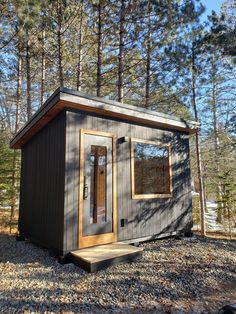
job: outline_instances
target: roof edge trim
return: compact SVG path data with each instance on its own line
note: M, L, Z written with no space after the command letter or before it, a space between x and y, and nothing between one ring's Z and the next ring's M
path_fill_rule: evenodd
M192 121L188 121L171 116L146 109L125 104L95 96L86 94L65 88L58 88L49 98L42 107L40 107L26 124L19 131L13 138L10 143L10 148L20 148L36 133L65 108L82 110L88 112L92 112L109 117L115 117L137 123L147 124L150 126L157 126L174 130L180 130L186 133L196 133L196 132L200 125L198 122Z

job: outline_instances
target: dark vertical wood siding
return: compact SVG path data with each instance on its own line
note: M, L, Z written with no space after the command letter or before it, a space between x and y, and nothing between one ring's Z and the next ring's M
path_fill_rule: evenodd
M79 182L79 140L80 128L114 133L118 138L125 136L154 141L156 140L171 143L172 156L173 194L173 198L159 199L131 200L130 150L130 142L117 145L117 189L118 241L138 238L170 234L190 227L192 222L191 209L191 203L189 153L189 143L188 139L184 133L157 129L106 118L99 117L79 112L67 111L66 160L66 167L65 226L64 248L67 250L77 249L78 227ZM120 219L128 218L128 225L124 227L120 227Z
M22 171L21 182L20 205L19 230L21 234L42 245L53 249L59 253L63 253L63 230L65 171L65 112L62 112L45 127L36 134L22 149Z

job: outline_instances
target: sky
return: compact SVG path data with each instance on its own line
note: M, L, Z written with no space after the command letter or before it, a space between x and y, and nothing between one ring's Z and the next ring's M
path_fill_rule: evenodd
M218 15L220 12L221 4L225 1L223 0L201 0L202 4L206 7L206 12L204 14L204 18L207 18L207 15L210 15L213 9Z

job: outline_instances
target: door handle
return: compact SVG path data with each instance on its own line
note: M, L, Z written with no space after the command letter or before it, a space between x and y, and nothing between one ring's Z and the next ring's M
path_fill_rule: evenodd
M83 195L83 199L85 199L83 200L88 199L88 181L86 176L84 176L84 184Z

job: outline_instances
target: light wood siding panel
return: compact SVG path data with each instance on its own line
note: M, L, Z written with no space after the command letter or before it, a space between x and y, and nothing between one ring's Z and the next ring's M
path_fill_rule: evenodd
M63 232L64 188L65 154L65 112L63 112L53 120L43 129L33 137L22 149L22 169L20 201L20 208L19 227L20 233L37 243L50 248L61 254L63 251Z
M68 111L67 116L67 139L71 133L70 141L70 145L67 141L67 150L74 151L77 157L73 160L73 158L69 157L77 174L71 176L70 188L67 188L68 197L71 201L71 215L75 217L78 212L78 193L79 189L78 185L79 171L79 143L77 139L80 128L85 129L114 133L119 138L125 136L129 137L129 141L121 144L117 144L117 211L118 241L158 235L165 233L171 234L173 232L184 229L188 222L188 228L191 224L191 204L189 159L189 151L188 140L184 133L154 128L122 122L117 119L109 119L74 111ZM171 144L172 158L172 163L173 197L160 199L161 198L140 200L138 199L131 199L130 155L130 139L132 137L153 141L159 141ZM121 218L128 219L128 224L124 227L120 227L120 222ZM73 249L77 249L76 241L76 237L72 242L74 246ZM75 193L76 197L71 194Z

